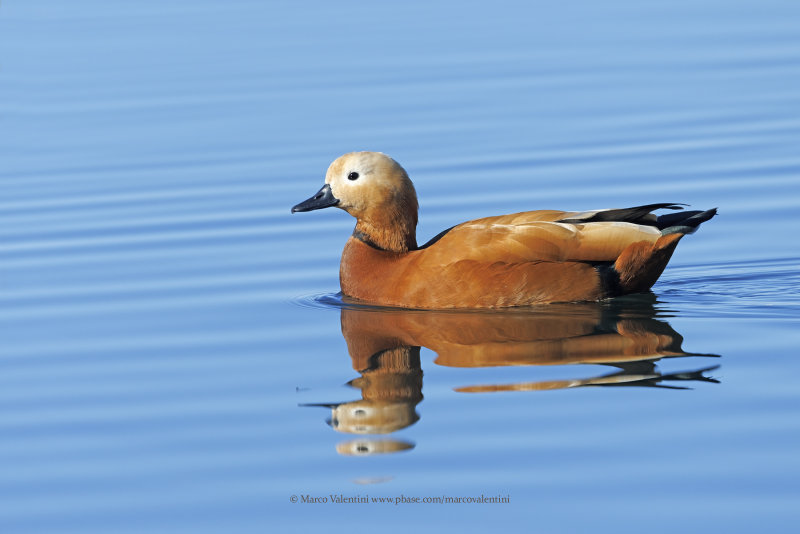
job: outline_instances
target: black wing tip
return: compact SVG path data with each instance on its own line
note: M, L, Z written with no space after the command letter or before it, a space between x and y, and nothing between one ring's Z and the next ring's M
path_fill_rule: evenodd
M575 224L598 222L625 222L656 227L662 231L666 229L673 233L686 233L686 229L695 228L716 215L717 207L704 211L699 210L683 211L688 205L687 203L658 203L636 206L628 208L601 210L589 217L572 219L562 219L556 222ZM660 209L676 210L676 212L657 216L651 213Z
M704 222L709 220L717 215L718 211L717 207L704 211L692 216L687 220L692 221L693 224L698 225Z
M661 231L662 235L678 233L683 234L690 234L695 232L701 224L716 216L718 212L718 207L703 211L700 210L687 212L683 214L670 214L659 217L657 221L657 226ZM685 217L680 217L680 215L685 215Z

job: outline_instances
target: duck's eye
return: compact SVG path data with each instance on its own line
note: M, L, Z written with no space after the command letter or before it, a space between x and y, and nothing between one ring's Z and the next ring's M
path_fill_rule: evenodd
M356 172L350 172L348 175L348 179L351 180L355 180L359 178L359 174Z

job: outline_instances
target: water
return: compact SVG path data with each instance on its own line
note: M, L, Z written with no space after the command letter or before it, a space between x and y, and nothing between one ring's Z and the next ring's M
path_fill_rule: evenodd
M597 529L620 531L792 531L798 510L800 251L797 244L800 189L800 37L797 2L672 2L651 6L631 1L546 6L515 3L380 6L369 3L150 2L127 6L89 0L76 5L46 1L5 4L0 11L0 422L0 531L18 533L121 532L405 531L415 525L473 531L501 528L575 532ZM361 149L383 150L405 165L421 200L420 243L453 224L476 217L540 208L575 210L680 201L721 214L682 242L652 295L617 302L489 314L430 314L350 308L337 298L339 254L354 222L338 209L289 216L289 208L318 190L327 164L341 153ZM485 504L393 504L396 498L433 500L483 495L501 502ZM392 503L303 503L332 495L392 499ZM389 332L403 343L376 358L384 339Z

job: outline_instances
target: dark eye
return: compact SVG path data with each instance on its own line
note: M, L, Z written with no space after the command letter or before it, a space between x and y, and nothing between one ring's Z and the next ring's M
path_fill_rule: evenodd
M351 180L355 180L359 178L359 174L356 172L350 172L348 175L348 179Z

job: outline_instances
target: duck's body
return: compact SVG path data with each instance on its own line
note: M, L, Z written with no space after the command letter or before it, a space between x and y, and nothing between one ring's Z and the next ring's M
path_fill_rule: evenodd
M294 207L292 211L305 211L336 205L355 215L358 221L353 234L345 245L340 268L340 281L343 294L369 303L412 308L488 308L530 305L539 303L596 300L649 289L661 274L680 238L714 215L716 210L684 212L657 217L650 212L659 208L680 209L674 204L657 204L626 209L577 212L543 210L479 219L463 223L443 232L421 247L416 246L417 201L413 186L401 166L383 154L364 152L347 154L334 161L326 176L326 184L316 196Z

